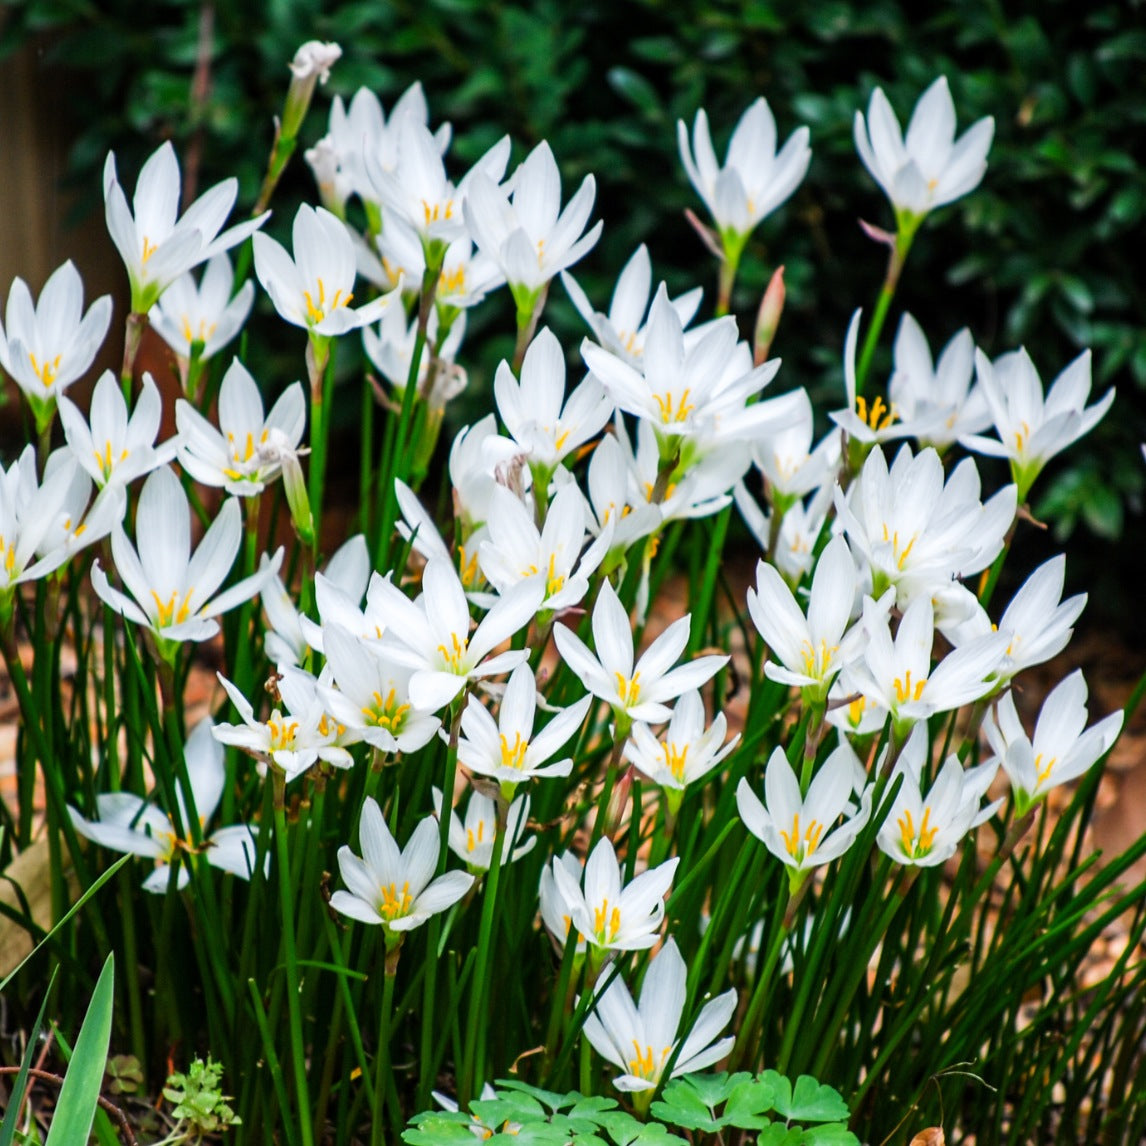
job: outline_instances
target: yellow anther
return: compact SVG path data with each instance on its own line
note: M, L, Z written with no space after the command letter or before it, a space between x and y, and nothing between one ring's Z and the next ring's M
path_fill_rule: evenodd
M902 704L911 701L919 701L927 681L925 677L913 683L911 670L907 669L903 678L895 678L893 685L898 703Z
M270 735L270 751L289 750L293 748L299 727L299 722L295 721L286 722L276 713L268 720L267 725Z
M36 354L28 354L34 372L40 380L46 389L50 388L58 376L59 365L61 360L61 355L57 355L50 361L46 359L42 364L38 363Z
M793 818L791 833L780 830L786 851L798 862L813 854L823 834L823 826L816 820L811 820L802 835L800 831L800 816L797 812Z
M657 1079L672 1050L671 1046L663 1048L658 1061L655 1057L651 1045L646 1045L643 1049L635 1038L633 1042L635 1056L628 1064L630 1074L643 1079L652 1081Z
M566 579L565 575L556 572L555 566L556 554L551 554L549 559L547 580L546 583L546 597L551 596L561 591L565 585Z
M605 897L599 907L594 908L594 937L600 943L609 943L615 940L620 930L621 924L621 914L618 906L609 907L609 900Z
M625 708L635 707L639 703L640 689L639 681L640 673L634 674L632 678L626 679L618 670L615 674L620 705Z
M167 601L163 601L155 590L150 590L157 612L157 624L159 628L165 628L175 624L180 624L186 621L190 614L189 601L194 592L194 586L187 590L180 603L178 590L173 590L170 597Z
M504 734L500 734L501 754L501 766L520 770L524 767L525 757L528 747L528 741L522 739L520 732L515 732L512 745Z
M1040 786L1048 781L1057 762L1057 757L1051 757L1044 766L1042 763L1043 756L1041 753L1036 755L1034 763L1037 777L1037 782Z
M395 736L400 731L410 710L409 703L398 703L395 688L391 687L385 699L377 690L372 694L374 705L360 709L369 725L385 729Z
M465 546L459 546L459 577L464 588L470 588L477 582L479 573L478 564L478 557L476 549L473 554L468 555Z
M938 825L929 826L930 810L929 805L924 811L917 833L911 813L908 809L896 821L900 829L902 846L906 856L918 859L928 854L931 850L939 830Z
M452 672L459 673L462 669L462 660L465 654L468 642L466 639L460 639L456 633L451 633L451 648L440 644L437 649L441 656L447 669Z
M856 396L856 412L859 418L874 431L882 431L890 427L897 420L898 412L894 402L889 408L882 397L877 396L869 409L866 400L863 396Z
M666 765L674 778L677 782L683 784L689 745L686 744L679 748L670 742L662 744Z
M409 893L409 883L405 882L399 893L394 882L380 887L381 902L378 906L378 913L388 921L403 917L407 914L412 903L412 897Z
M149 238L144 236L141 258L141 263L145 266L158 249L158 246L150 242Z
M662 423L682 423L695 408L694 404L689 402L690 389L686 388L680 396L674 413L674 397L671 391L661 395L653 395L653 399L657 404Z
M479 820L476 831L476 836L474 829L467 829L467 851L472 853L478 845L483 844L484 826L484 820Z

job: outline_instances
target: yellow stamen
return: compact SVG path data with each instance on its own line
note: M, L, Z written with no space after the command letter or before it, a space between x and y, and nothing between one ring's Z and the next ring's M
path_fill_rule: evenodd
M903 852L909 858L918 859L928 854L931 850L939 830L938 825L929 826L930 808L928 805L924 810L918 832L916 832L911 812L907 809L896 821L900 829Z
M680 396L675 413L673 412L674 397L671 391L661 395L653 395L653 399L657 404L662 423L682 423L695 408L694 404L689 402L690 389L686 388Z
M144 236L141 258L141 263L145 266L158 249L157 245L150 242L149 238Z
M462 659L465 654L468 642L464 639L460 640L456 633L451 633L451 640L452 648L448 649L445 645L438 645L437 650L441 655L447 669L454 673L460 673L462 669Z
M477 582L479 573L478 566L478 556L476 550L472 555L468 555L465 546L459 546L459 577L464 588L469 589Z
M288 750L293 749L300 722L294 721L288 722L284 720L276 713L268 720L267 725L270 735L270 741L269 746L271 751Z
M476 831L476 839L474 829L467 829L467 851L472 853L478 845L482 844L484 832L484 820L479 820Z
M41 381L45 389L50 389L58 376L59 365L61 360L61 355L56 355L51 361L45 360L42 365L38 363L36 354L28 354L34 372Z
M810 821L802 836L800 830L800 816L797 812L793 818L792 829L790 833L780 830L780 834L784 842L785 848L792 857L799 863L814 852L823 834L824 828L816 819Z
M911 670L907 669L903 678L895 678L893 685L898 703L902 704L911 701L919 701L927 681L926 678L916 681L913 686Z
M190 587L183 596L180 603L178 590L173 590L170 597L165 603L154 589L150 591L157 610L157 628L164 628L185 622L190 615L189 601L194 592L194 587Z
M639 681L640 673L636 673L632 678L626 679L618 670L615 674L620 705L625 708L635 707L639 703L640 689Z
M621 915L618 905L609 909L609 900L605 898L599 907L594 908L594 936L599 944L609 943L615 940L621 927Z
M412 897L409 893L409 885L408 881L403 884L401 892L398 891L395 883L391 883L380 888L382 900L377 909L379 914L389 921L405 916L408 912L412 902Z
M683 785L688 751L690 746L686 744L679 748L670 742L662 744L662 748L665 758L665 763L675 780Z
M376 690L372 695L374 702L372 706L361 709L367 723L372 726L382 728L394 735L398 734L410 710L410 703L398 703L395 688L391 687L385 699Z
M528 747L528 741L522 739L520 732L515 732L512 746L504 734L500 734L501 754L501 766L521 770L525 763L525 757Z
M1057 757L1051 757L1045 765L1042 764L1043 756L1041 753L1036 756L1034 761L1036 772L1038 785L1043 785L1048 781L1057 762Z
M877 432L882 431L890 427L898 419L898 412L894 403L890 406L886 405L882 397L876 396L869 411L866 400L863 396L856 396L856 412L861 421Z
M635 1056L628 1064L630 1074L649 1081L657 1080L672 1050L671 1046L663 1048L660 1055L659 1062L654 1058L654 1053L651 1045L646 1045L643 1050L635 1038L633 1042Z

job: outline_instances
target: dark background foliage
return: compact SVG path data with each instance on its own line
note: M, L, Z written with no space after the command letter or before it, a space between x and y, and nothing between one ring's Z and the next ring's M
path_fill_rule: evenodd
M1115 611L1131 612L1123 593L1133 546L1112 543L1137 532L1144 471L1138 443L1145 435L1146 344L1139 236L1146 211L1146 176L1135 159L1146 154L1146 30L1138 3L975 0L921 6L895 0L584 1L370 0L234 0L214 6L182 0L25 0L8 6L0 51L37 45L44 87L63 99L72 136L67 179L76 191L76 219L99 207L100 171L107 149L115 148L126 181L160 139L173 138L183 158L197 156L199 188L231 173L240 176L242 205L254 200L286 80L285 63L306 38L337 39L345 51L303 131L306 144L323 134L329 97L369 86L388 107L414 78L424 82L433 118L454 123L453 164L459 173L505 130L514 138L516 159L547 138L563 168L567 196L586 173L595 173L605 234L597 249L573 272L599 307L606 307L616 274L638 242L649 244L656 273L677 290L702 280L713 298L716 270L681 214L696 202L676 157L675 123L706 107L720 152L739 114L758 93L768 97L783 139L802 122L810 125L814 155L809 175L792 201L759 228L745 256L734 304L747 321L774 266L785 265L789 300L776 350L785 360L782 382L808 385L821 410L841 404L841 339L853 306L873 303L884 269L884 253L860 233L856 216L890 227L891 210L854 155L851 119L879 84L905 122L918 94L940 73L948 75L962 130L980 116L995 115L996 136L986 180L977 192L935 215L916 240L874 377L885 377L900 303L919 317L935 352L964 324L991 356L1025 343L1047 384L1083 347L1093 347L1096 394L1115 384L1119 395L1110 418L1035 485L1035 511L1051 521L1059 542L1074 534L1071 572ZM470 335L471 403L458 417L477 409L496 363L511 347L512 312L503 302L478 313ZM315 198L308 172L297 160L276 197L272 231L285 237L297 200ZM573 351L584 328L557 286L545 317ZM273 341L284 354L283 379L298 374L298 349L279 324ZM210 82L197 89L193 75L205 44ZM988 480L1005 478L1002 466L986 461Z

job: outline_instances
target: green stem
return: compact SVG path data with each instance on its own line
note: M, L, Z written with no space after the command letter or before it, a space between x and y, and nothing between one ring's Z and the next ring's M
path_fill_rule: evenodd
M120 377L122 390L125 401L130 405L133 387L135 363L142 340L143 334L150 322L147 313L131 312L126 319L124 354Z
M310 381L311 403L311 450L309 471L308 496L314 528L314 547L316 556L322 537L321 521L334 381L334 343L331 338L309 339L306 356Z
M752 995L729 1060L729 1069L734 1072L743 1064L750 1047L755 1041L756 1031L769 996L772 977L784 943L790 933L790 928L785 925L785 909L788 897L782 890L774 908L768 948L763 963L758 965L756 978Z
M919 220L910 221L902 219L890 252L887 272L876 303L871 322L865 338L856 372L856 393L858 397L862 392L888 311L896 290L901 273L919 224Z
M525 354L533 339L540 316L546 303L549 283L546 283L525 309L518 305L516 312L517 332L512 368L514 375L519 378Z
M300 1003L300 984L295 937L294 900L297 890L290 885L287 845L285 807L285 775L279 768L272 768L276 859L282 919L282 933L285 961L288 1011L291 1035L291 1051L297 1103L297 1120L303 1146L313 1146L313 1141ZM285 1118L293 1117L284 1112Z
M391 1073L389 1049L393 1008L393 999L399 948L395 948L393 952L387 952L382 1003L379 1021L378 1045L376 1049L374 1090L375 1104L372 1114L372 1146L386 1146L387 1140L384 1117L389 1077ZM390 1111L395 1125L400 1124L401 1116L399 1111Z

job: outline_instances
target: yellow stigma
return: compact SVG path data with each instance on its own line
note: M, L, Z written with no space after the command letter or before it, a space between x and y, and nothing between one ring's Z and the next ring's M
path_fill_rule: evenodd
M653 395L653 399L656 403L659 411L662 423L682 423L695 408L694 404L689 402L690 389L686 388L681 394L674 413L674 397L671 391L661 395Z
M454 208L454 201L450 199L446 201L444 205L440 203L431 204L425 199L421 200L424 213L424 221L426 226L441 221L448 221L453 218Z
M373 704L360 710L369 725L382 728L394 735L398 734L410 710L410 703L398 703L395 688L391 687L385 698L377 690L372 694Z
M500 734L501 756L501 766L519 770L523 768L525 763L525 757L528 747L528 741L522 739L520 732L515 732L512 746L504 734Z
M1048 781L1057 762L1057 757L1051 757L1044 766L1042 763L1043 754L1039 753L1035 758L1034 765L1036 770L1037 782L1037 786L1043 785Z
M866 700L863 696L859 696L848 704L848 719L853 727L858 727L863 717L866 706Z
M443 269L439 275L438 296L464 293L466 288L466 265L462 264L449 271Z
M813 854L823 834L823 826L816 820L811 820L802 836L800 830L800 816L797 812L793 818L791 833L779 830L786 849L791 857L799 863Z
M473 853L474 849L483 842L484 828L484 820L479 820L476 831L476 837L474 829L467 829L467 852Z
M269 751L289 750L293 748L299 727L299 721L284 721L279 713L275 712L266 724L270 734Z
M634 674L632 678L627 679L619 672L615 672L615 676L620 705L625 708L635 707L639 702L640 690L639 678L641 673Z
M447 648L444 644L437 647L447 670L456 674L460 674L464 671L462 667L462 661L466 652L468 641L464 639L459 640L457 633L451 633L451 647Z
M468 556L465 546L459 546L459 577L464 588L468 589L473 587L477 582L479 573L477 551Z
M551 596L561 591L565 585L566 579L565 575L556 572L555 567L556 554L551 554L549 559L548 568L548 573L546 583L546 597Z
M190 587L183 595L180 602L178 590L173 590L168 601L163 601L155 590L150 590L156 609L156 621L158 629L166 628L174 624L180 624L186 621L190 615L189 601L194 592L194 587Z
M911 679L912 674L909 668L903 677L894 679L893 685L898 703L902 704L911 701L919 701L927 681L926 678L920 679L913 684Z
M1031 431L1028 423L1024 421L1020 423L1022 429L1014 433L1016 448L1017 454L1023 454L1030 437Z
M306 305L308 321L312 324L321 323L329 313L341 307L349 306L353 300L354 294L347 292L344 298L342 289L336 290L327 307L324 282L320 276L316 281L317 287L317 303L311 291L303 291L303 295Z
M118 459L113 458L113 447L112 442L108 440L102 453L98 450L93 452L105 481L109 480L115 465L120 464L128 458L130 452L125 448L120 453Z
M859 418L874 431L881 431L890 427L897 420L898 412L894 402L890 407L885 404L882 397L877 396L869 409L866 400L863 396L857 396L856 401L856 411Z
M50 361L46 359L42 364L38 363L36 354L28 354L34 372L42 383L45 389L50 389L58 376L59 365L61 360L61 355L57 355Z
M898 531L890 533L886 523L882 526L883 542L891 542L897 569L902 572L914 545L915 541L918 537L918 533L914 533L906 545L901 550Z
M621 925L621 915L618 905L609 909L609 901L605 897L599 907L594 908L594 937L598 944L612 943L618 935Z
M146 235L143 240L143 244L141 258L141 264L145 266L158 249L158 245L152 244Z
M908 809L896 821L900 829L903 852L908 858L917 859L924 857L930 852L939 829L937 825L929 827L930 807L924 809L922 819L917 833L911 813Z
M817 679L822 679L826 674L831 664L833 656L838 650L838 646L827 646L826 641L822 638L818 652L809 640L804 641L802 647L802 656L805 675Z
M689 747L687 743L679 748L670 742L662 743L662 749L667 767L676 781L683 785L685 781L684 776Z
M378 912L387 922L407 915L412 902L412 898L408 891L409 885L407 880L399 893L394 882L380 887L381 902L377 907Z
M661 1052L658 1061L654 1056L652 1045L646 1045L643 1049L635 1038L633 1042L635 1055L634 1059L628 1061L629 1073L639 1078L649 1081L657 1081L664 1066L672 1051L672 1046L664 1047Z

